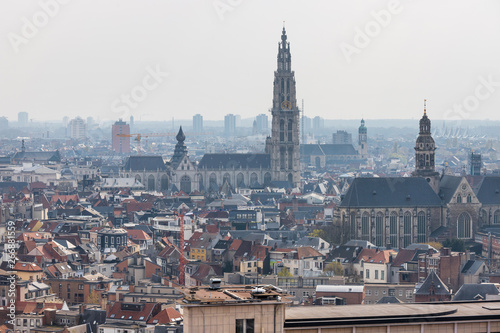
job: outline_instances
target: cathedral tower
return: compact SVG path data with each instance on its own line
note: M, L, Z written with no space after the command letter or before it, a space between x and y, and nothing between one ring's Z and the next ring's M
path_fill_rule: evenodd
M416 153L415 158L415 170L413 175L423 177L427 180L437 193L439 186L439 173L435 171L435 152L436 148L434 140L431 135L431 122L426 113L426 100L424 100L424 114L420 121L420 130L419 135L416 141L415 149Z
M358 145L358 152L361 158L364 159L368 157L367 148L367 128L366 128L364 119L361 119L361 124L358 131L358 138L359 136Z
M291 60L290 45L287 39L285 28L283 28L281 39L278 50L277 65L277 69L274 73L272 116L272 132L271 137L266 139L266 153L270 154L272 174L272 179L279 181L288 181L294 186L298 186L300 179L299 112L296 99L296 84L293 71L291 69Z

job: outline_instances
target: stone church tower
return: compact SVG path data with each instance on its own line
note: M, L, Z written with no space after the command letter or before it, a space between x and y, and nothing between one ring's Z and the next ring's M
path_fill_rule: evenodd
M299 111L296 99L296 85L294 73L291 69L291 60L290 45L287 39L285 28L283 28L281 39L279 45L277 61L278 68L274 73L272 119L272 135L266 139L266 153L270 154L271 162L272 179L275 181L289 181L293 186L297 186L300 181L300 172Z
M415 167L414 176L423 177L428 181L437 194L439 190L439 173L435 171L435 152L436 148L434 140L431 135L431 122L426 113L426 100L424 100L424 114L420 121L420 130L419 135L416 141L415 149L416 153L415 159L416 163Z

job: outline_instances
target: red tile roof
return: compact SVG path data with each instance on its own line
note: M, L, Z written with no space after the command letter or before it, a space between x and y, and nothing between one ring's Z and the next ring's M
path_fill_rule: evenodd
M139 303L144 307L140 311L128 310L122 310L122 304L125 302L115 302L109 312L107 316L108 319L117 319L135 321L141 321L146 322L154 315L153 311L161 305L154 303ZM137 303L133 305L138 305Z
M183 316L173 308L172 307L168 307L160 312L149 320L146 324L168 324L172 322L179 321L183 320Z

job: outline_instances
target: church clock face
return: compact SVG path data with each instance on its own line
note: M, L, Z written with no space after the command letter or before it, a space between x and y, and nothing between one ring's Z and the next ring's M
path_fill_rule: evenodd
M284 110L290 110L292 106L291 107L291 102L286 100L281 103L281 108Z

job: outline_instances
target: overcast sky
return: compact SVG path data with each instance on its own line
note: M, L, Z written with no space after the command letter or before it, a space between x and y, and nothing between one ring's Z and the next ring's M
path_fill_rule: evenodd
M271 105L273 73L276 68L277 47L284 20L290 43L299 104L304 98L306 116L318 115L328 119L421 118L424 97L428 100L427 110L431 119L500 119L500 1L436 1L416 0L396 2L387 1L279 0L42 0L38 1L2 0L0 7L0 115L17 122L17 112L26 111L33 120L59 120L66 116L91 116L100 120L112 120L133 115L138 120L188 119L198 112L208 119L218 120L228 113L240 114L244 118L267 112ZM134 94L128 102L124 96Z

